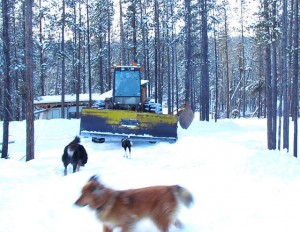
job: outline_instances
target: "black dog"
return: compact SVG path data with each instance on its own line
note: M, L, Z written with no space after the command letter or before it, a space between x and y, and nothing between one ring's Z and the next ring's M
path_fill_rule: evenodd
M127 138L123 138L121 141L122 145L123 149L124 147L125 153L123 157L130 158L131 158L131 145L132 147L131 141ZM128 148L129 154L128 156L127 152L127 148Z
M73 173L76 173L74 172L79 171L80 166L84 166L87 163L88 157L87 153L83 145L79 144L80 142L80 137L76 136L75 139L64 148L64 152L62 156L62 161L65 168L64 171L64 175L67 175L67 166L70 164L74 165L73 166Z

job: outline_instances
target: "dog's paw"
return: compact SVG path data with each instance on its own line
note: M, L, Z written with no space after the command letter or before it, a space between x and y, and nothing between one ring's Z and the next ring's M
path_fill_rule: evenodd
M178 219L176 219L174 223L174 226L179 229L183 229L184 227L183 223Z

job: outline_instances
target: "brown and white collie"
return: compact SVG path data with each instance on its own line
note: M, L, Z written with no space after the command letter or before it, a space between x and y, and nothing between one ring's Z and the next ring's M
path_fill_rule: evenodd
M193 195L186 189L178 185L164 186L152 186L138 189L120 190L114 190L103 185L97 177L98 176L92 176L82 189L81 195L74 204L82 207L88 205L90 208L95 210L98 218L103 224L103 232L111 232L116 228L120 227L122 232L129 232L133 230L136 223L145 218L151 219L158 229L162 232L168 232L171 225L174 224L177 228L182 226L181 222L177 219L177 214L181 203L188 207L193 203Z

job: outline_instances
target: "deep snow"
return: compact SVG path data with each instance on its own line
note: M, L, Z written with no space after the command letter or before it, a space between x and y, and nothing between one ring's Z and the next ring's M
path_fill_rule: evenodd
M181 230L172 227L171 232L181 231L186 232L255 232L277 231L292 232L300 231L300 162L289 153L282 151L268 151L266 143L266 119L224 119L217 122L200 122L197 115L189 130L178 129L178 140L175 144L163 143L152 144L139 142L133 144L131 160L123 158L123 151L119 143L110 143L98 144L92 143L90 138L82 138L82 142L90 156L87 165L78 173L63 176L63 168L61 160L63 149L79 132L79 119L67 120L59 119L35 121L35 159L25 163L25 122L10 122L10 134L15 138L15 143L9 145L10 160L0 159L0 231L11 232L27 231L36 232L61 232L65 231L80 232L94 232L102 230L101 223L96 220L95 213L87 208L79 208L73 205L80 193L82 187L91 175L98 174L108 186L117 189L123 189L165 184L179 184L189 189L194 194L195 204L189 209L181 209L180 218L185 227ZM135 231L150 232L158 231L147 219L139 224Z

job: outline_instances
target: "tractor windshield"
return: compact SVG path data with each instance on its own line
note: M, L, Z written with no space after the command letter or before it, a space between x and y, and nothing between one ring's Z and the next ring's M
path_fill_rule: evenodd
M115 73L115 96L118 97L140 97L140 86L141 84L140 79L140 75L139 70L116 70Z

